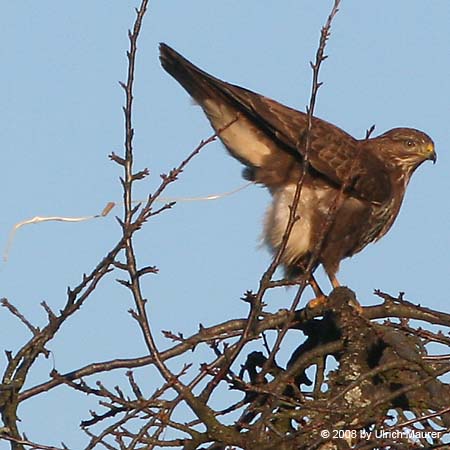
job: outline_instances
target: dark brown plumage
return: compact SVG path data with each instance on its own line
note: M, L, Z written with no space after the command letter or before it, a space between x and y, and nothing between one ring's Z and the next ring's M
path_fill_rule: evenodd
M318 118L313 118L308 166L297 211L300 217L292 229L282 260L288 275L299 273L306 267L321 236L329 212L342 188L343 193L321 248L316 265L322 264L333 283L341 260L360 251L368 244L379 239L389 230L398 214L409 179L416 168L426 160L436 160L433 141L423 131L407 128L395 128L375 138L358 140L337 127ZM222 81L199 69L165 44L160 45L160 57L163 68L176 79L202 108L214 129L219 130L236 119L234 123L221 133L220 138L232 156L242 162L247 168L245 172L247 177L266 186L273 196L273 201L267 213L265 223L265 242L275 253L282 243L296 186L303 169L304 139L307 126L307 115L249 90Z

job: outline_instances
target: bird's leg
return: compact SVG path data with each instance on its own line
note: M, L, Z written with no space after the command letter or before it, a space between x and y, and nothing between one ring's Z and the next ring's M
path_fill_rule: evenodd
M313 299L308 303L308 307L313 308L315 308L319 306L323 306L326 303L327 299L326 295L324 294L312 273L311 275L308 282L311 287L313 290L316 297Z
M314 276L311 273L308 283L310 285L314 292L317 298L325 296Z
M341 286L340 285L340 284L335 275L329 275L329 278L332 285L334 289Z

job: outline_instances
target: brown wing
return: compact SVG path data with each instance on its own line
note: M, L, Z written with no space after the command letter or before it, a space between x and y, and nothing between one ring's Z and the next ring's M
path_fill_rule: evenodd
M304 141L307 125L307 115L249 90L220 80L199 69L165 44L161 44L160 48L162 65L191 95L202 107L216 130L225 124L225 116L230 122L233 112L244 115L243 120L233 126L229 134L242 134L242 140L230 144L230 138L223 139L228 148L239 146L241 141L247 150L249 145L250 130L252 139L261 139L261 153L287 151L300 161L305 151ZM309 162L314 170L333 184L339 187L345 183L352 195L373 202L382 202L390 197L391 187L389 176L383 163L371 152L366 150L363 144L339 128L319 118L314 118L311 133L311 145L309 155ZM255 164L248 151L230 148L231 153L247 165ZM224 116L219 121L219 115Z

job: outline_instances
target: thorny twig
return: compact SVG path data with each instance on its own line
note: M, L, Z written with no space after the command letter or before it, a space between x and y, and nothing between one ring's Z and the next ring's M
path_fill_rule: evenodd
M303 173L298 181L283 242L269 267L261 278L258 291L244 296L251 306L247 319L236 319L208 328L202 328L188 339L170 331L164 335L175 342L162 352L156 345L148 316L141 281L144 275L158 272L154 265L141 268L137 265L133 236L149 218L172 207L172 202L154 210L154 203L170 183L175 181L195 155L221 134L222 129L204 141L177 167L162 177L160 185L148 199L134 208L131 201L133 183L146 177L148 170L133 171L133 88L137 43L148 1L142 0L133 29L129 34L128 71L127 82L121 84L126 93L125 116L125 157L111 155L111 159L123 167L124 217L120 222L123 234L116 246L76 288L68 291L67 304L56 314L44 303L48 324L40 331L9 303L3 304L28 327L34 337L15 355L7 354L8 364L0 395L3 407L3 418L9 432L0 437L16 443L19 450L26 446L53 450L54 447L39 446L21 438L16 426L18 403L61 385L99 398L104 411L81 423L90 440L87 450L100 446L110 449L127 448L183 447L187 450L199 448L206 443L215 442L217 450L229 447L268 449L277 448L318 448L327 441L317 434L322 429L342 423L344 428L372 426L383 427L389 408L403 411L396 402L406 398L416 418L407 420L403 413L392 430L431 419L444 423L450 409L440 403L442 395L434 395L433 391L448 394L447 386L437 378L450 369L439 364L423 350L429 341L448 343L444 338L407 324L405 318L419 319L427 323L450 327L450 315L414 305L403 298L376 292L385 301L380 305L366 308L356 319L349 308L326 310L296 309L314 263L312 259L289 309L271 314L264 311L263 299L268 289L290 283L271 281L298 217L296 211L308 163L314 107L319 86L319 70L331 24L341 2L337 0L322 31L313 71L313 81L305 139ZM67 318L77 311L95 289L100 281L113 268L120 270L126 279L119 280L131 293L135 307L131 313L139 326L149 354L141 357L98 362L64 374L53 371L49 381L22 391L24 379L38 355L47 351L45 347ZM110 391L101 381L95 387L81 378L119 369L154 366L165 380L150 396L131 372L126 373L131 399L119 385ZM270 351L266 339L264 363L247 364L238 377L231 369L247 343L257 341L266 330L277 330L277 338ZM285 367L274 362L281 352L283 340L288 330L303 332L308 337L292 354L297 356ZM195 373L186 357L179 371L172 369L177 357L186 355L203 344L209 345L214 356ZM212 407L211 397L221 380L243 394L243 398L227 407ZM180 403L186 403L195 417L189 421L174 420ZM370 407L359 408L357 394L368 386L372 386L378 394L364 397ZM346 352L355 352L353 371L345 378ZM312 368L316 370L312 389L306 389L305 371ZM400 324L388 323L372 325L372 319L401 318ZM339 195L323 230L323 239L339 202ZM241 418L220 422L222 416L241 413ZM326 363L333 357L340 370L330 370ZM399 441L386 440L387 445L409 448ZM91 428L107 423L99 433L93 433ZM176 438L167 438L166 430L178 433ZM329 331L337 322L340 330ZM366 442L358 442L358 448L365 448ZM248 382L243 375L252 372ZM365 337L358 342L358 332ZM314 258L321 253L317 247ZM125 253L125 261L118 260ZM366 353L372 360L364 360Z
M322 30L319 48L316 55L316 63L312 64L313 72L313 77L312 90L310 102L308 109L308 124L305 137L305 147L302 173L296 185L296 189L290 210L288 222L283 237L282 242L275 255L271 263L262 276L260 282L258 291L251 296L250 309L247 325L238 343L233 352L228 353L226 362L220 371L202 392L202 397L204 400L208 399L215 387L232 365L246 344L252 334L254 324L262 310L263 304L263 298L266 292L271 286L272 276L279 265L293 227L297 219L297 211L301 190L308 167L308 153L311 145L310 136L317 92L321 84L318 80L320 66L324 59L324 50L333 18L337 13L340 0L335 0L335 3L325 25ZM298 304L303 291L306 286L307 277L302 281L290 309L292 312ZM270 359L272 363L275 352L272 352Z
M275 259L280 258L285 249L294 225L297 219L296 215L304 180L308 170L309 162L309 154L311 147L311 134L314 112L318 91L322 84L319 80L319 75L321 64L328 57L324 54L327 41L330 35L330 31L333 20L339 10L340 0L335 0L334 5L321 32L318 49L317 49L315 62L311 64L313 76L309 106L307 108L307 128L304 137L304 153L301 176L297 183L296 189L290 211L288 222L281 246L280 250L278 251ZM318 252L315 251L305 272L303 281L298 290L290 307L290 311L294 311L297 307L310 276L317 256ZM263 373L267 371L268 367L272 364L281 344L289 328L284 327L277 336L276 340L265 367ZM326 231L324 230L319 240L321 244L326 236ZM300 146L300 138L298 144Z

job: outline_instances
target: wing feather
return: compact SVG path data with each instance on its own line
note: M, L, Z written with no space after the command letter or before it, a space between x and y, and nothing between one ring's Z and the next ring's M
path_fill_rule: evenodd
M383 162L370 151L360 144L364 141L357 140L343 130L332 124L319 118L314 117L312 123L309 161L314 170L330 180L334 184L340 187L345 183L347 190L355 196L372 202L381 203L389 198L391 194L391 184L389 174ZM305 136L307 128L307 118L306 114L246 89L224 82L222 88L261 128L283 143L292 154L305 155Z
M254 126L282 145L272 146L270 150L277 149L288 152L300 162L305 155L305 136L307 128L307 115L247 89L220 80L201 70L165 44L160 45L162 65L193 97L205 110L205 101L216 97L219 105L223 104L245 115L249 122L245 121L243 125ZM336 126L319 118L313 118L311 133L311 144L308 158L311 166L317 175L321 176L337 187L345 186L345 190L355 197L379 204L389 199L391 192L390 176L383 162L371 151L358 140Z

